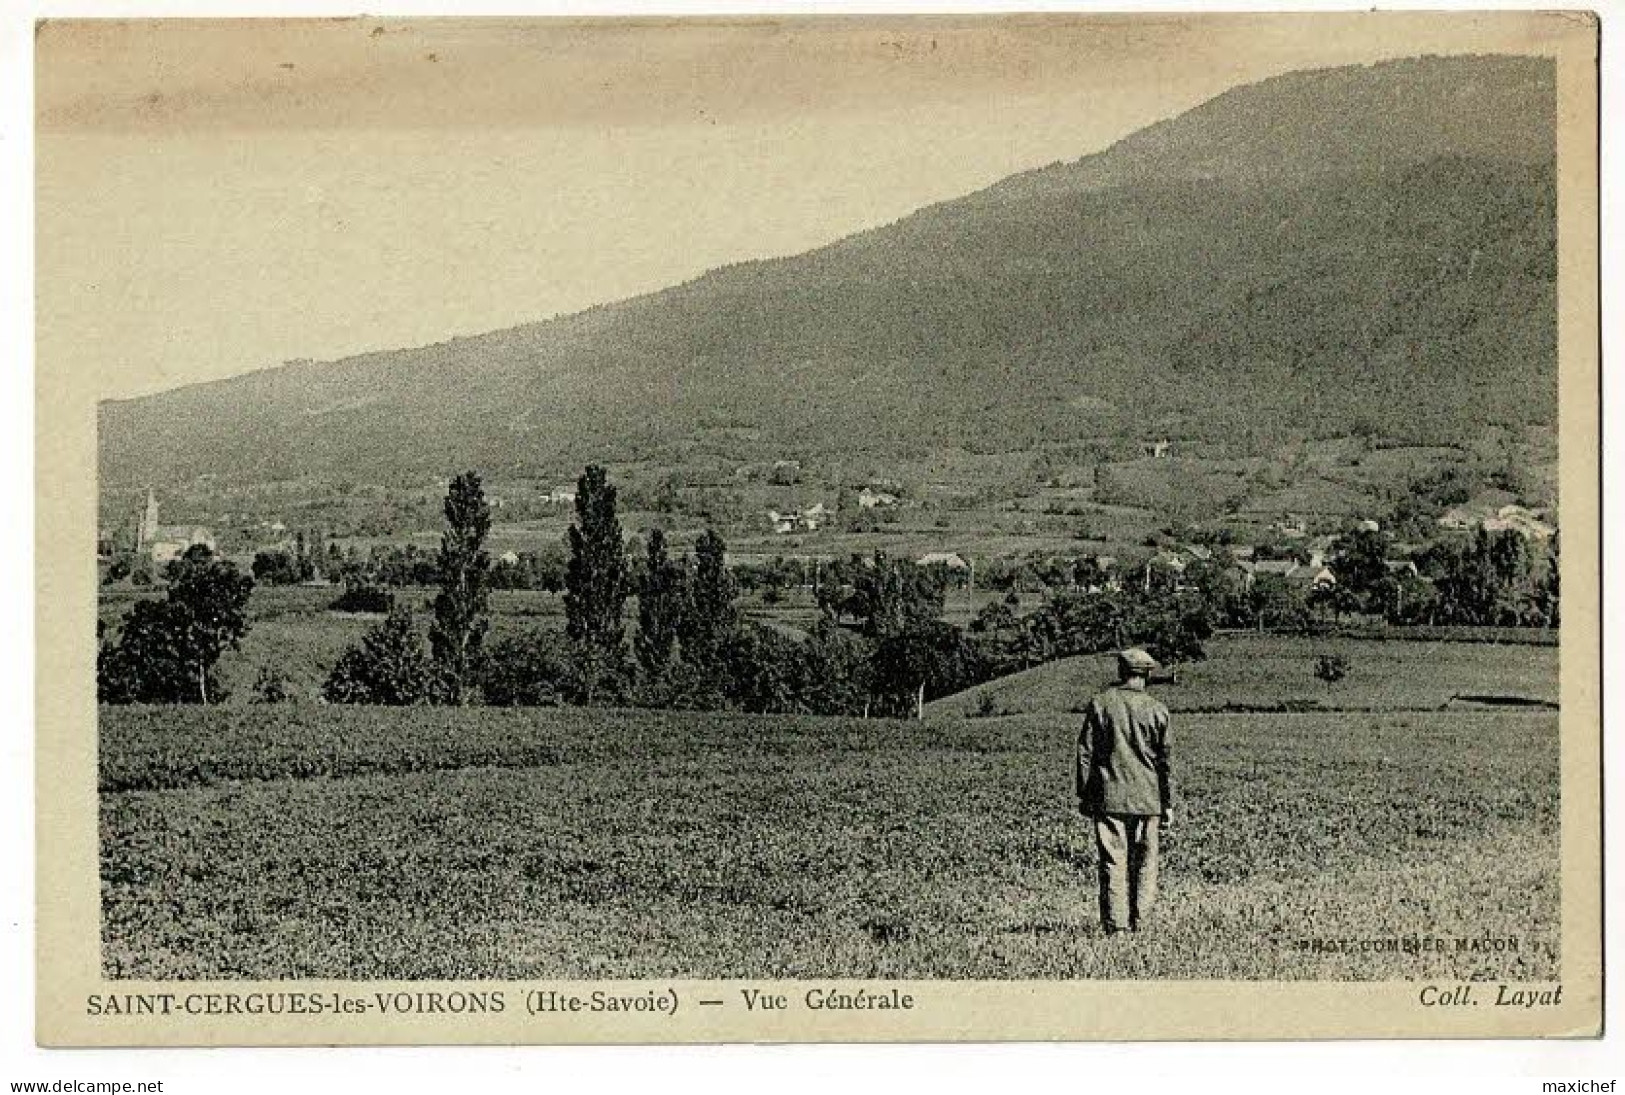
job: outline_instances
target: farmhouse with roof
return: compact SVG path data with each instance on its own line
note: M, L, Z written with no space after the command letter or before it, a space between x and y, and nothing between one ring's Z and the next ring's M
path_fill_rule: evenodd
M1528 539L1540 541L1546 541L1556 534L1556 528L1542 519L1537 512L1518 505L1507 505L1500 508L1495 516L1486 518L1482 523L1486 531L1494 532L1509 531L1516 532Z
M769 510L767 516L776 534L787 534L799 530L816 531L825 523L829 516L829 510L821 501L804 509L791 509L787 511Z
M1505 504L1494 510L1464 506L1452 507L1436 520L1440 528L1453 531L1471 531L1480 527L1489 532L1515 532L1530 540L1545 542L1557 533L1556 528L1544 519L1544 511L1538 511L1514 504Z
M1337 584L1336 576L1330 568L1319 562L1303 563L1291 559L1285 560L1263 560L1259 561L1237 560L1235 565L1242 573L1249 588L1258 578L1275 577L1291 583L1312 588L1325 588Z
M887 492L875 490L866 486L857 496L859 508L870 509L884 507L892 507L898 505L899 501L897 496Z

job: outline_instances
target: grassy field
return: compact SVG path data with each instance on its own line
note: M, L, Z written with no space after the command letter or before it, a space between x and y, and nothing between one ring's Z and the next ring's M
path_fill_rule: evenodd
M1073 810L1070 763L1075 719L1061 714L906 722L581 710L304 709L103 709L100 728L103 971L117 978L806 977L1537 978L1554 976L1557 962L1557 729L1555 713L1189 714L1178 721L1181 820L1166 849L1165 895L1156 932L1107 943L1093 908L1093 844ZM1309 940L1482 936L1516 937L1517 952L1305 952Z
M1549 646L1473 643L1385 641L1226 633L1208 642L1208 659L1179 667L1178 682L1158 685L1153 691L1174 711L1314 708L1347 711L1432 711L1451 705L1482 706L1494 700L1556 705L1559 696L1558 648ZM1110 654L1057 660L933 702L927 708L943 716L976 714L982 707L982 694L990 695L994 711L1007 714L1078 711L1090 695L1112 679L1116 671ZM1350 665L1347 678L1330 686L1315 676L1316 660L1323 654L1342 655Z

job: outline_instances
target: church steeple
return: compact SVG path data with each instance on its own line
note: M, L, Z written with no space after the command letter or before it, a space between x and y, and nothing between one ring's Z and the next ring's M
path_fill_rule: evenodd
M145 508L141 517L138 530L138 547L143 547L152 542L157 538L159 524L159 512L158 505L154 492L149 486Z

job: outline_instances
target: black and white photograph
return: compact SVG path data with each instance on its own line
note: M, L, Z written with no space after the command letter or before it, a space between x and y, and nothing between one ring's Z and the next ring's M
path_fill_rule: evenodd
M836 1014L906 1038L911 1011L932 1011L930 1030L1081 1038L1118 1028L1087 1011L995 1026L949 1013L933 986L1182 992L1194 983L1317 984L1354 993L1349 1030L1515 1036L1594 1033L1600 1025L1595 17L1557 13L1384 15L45 21L36 36L38 354L45 506L77 516L82 534L41 542L41 588L72 579L54 722L88 782L61 860L81 979L61 1029L115 1043L193 1001L198 983L255 985L205 1010L239 1041L316 1009L324 1042L349 1010L454 1042L483 1020L632 1022L593 1039L745 1039ZM1298 1030L1207 1013L1181 1031L1263 1037Z

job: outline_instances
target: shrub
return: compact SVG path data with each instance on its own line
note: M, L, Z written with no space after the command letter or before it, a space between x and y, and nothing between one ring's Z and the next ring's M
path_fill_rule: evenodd
M311 576L303 571L300 559L287 551L273 550L257 552L252 562L251 571L256 581L269 585L292 585L297 584Z
M329 611L387 614L393 610L395 603L394 592L368 579L353 577L346 579L344 591L329 606Z
M288 679L268 666L262 666L254 684L252 702L259 704L277 704L291 702L294 697Z
M1323 654L1318 657L1315 670L1315 676L1329 686L1343 680L1347 677L1350 667L1349 661L1345 656L1338 654Z
M331 703L354 703L405 706L429 701L434 695L435 674L426 646L416 629L409 609L397 608L343 655L333 669L323 687L323 696Z
M554 630L536 629L526 634L503 639L492 644L486 653L480 681L486 703L497 706L560 706L575 690L575 669L570 645L563 635Z

